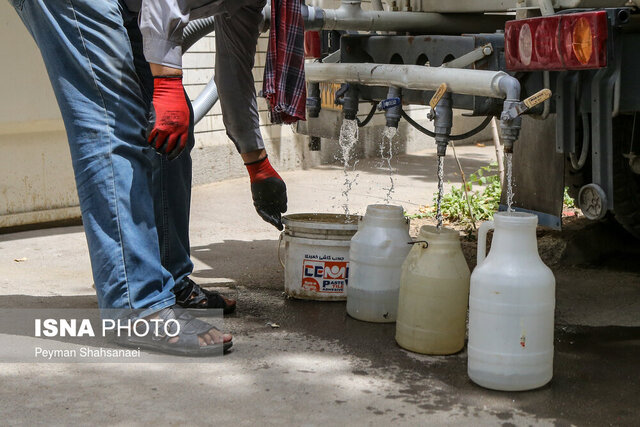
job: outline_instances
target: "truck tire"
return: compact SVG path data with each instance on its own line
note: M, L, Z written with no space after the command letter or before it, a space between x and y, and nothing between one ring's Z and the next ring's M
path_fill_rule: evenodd
M617 222L635 237L640 239L640 175L634 173L625 155L629 154L632 146L632 136L634 151L640 152L640 119L636 123L635 136L633 131L634 115L620 116L613 119L613 182L614 216Z

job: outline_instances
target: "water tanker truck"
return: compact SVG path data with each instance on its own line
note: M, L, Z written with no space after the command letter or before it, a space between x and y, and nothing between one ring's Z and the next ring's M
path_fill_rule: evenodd
M540 224L559 229L565 185L587 218L595 221L612 216L631 233L640 238L640 157L640 122L636 119L640 106L640 54L640 1L610 0L490 0L478 1L404 0L388 1L384 7L379 0L373 0L368 11L358 0L343 0L336 10L303 4L308 54L317 59L306 66L308 86L307 122L298 126L298 132L309 134L312 148L319 148L318 139L335 130L336 120L355 118L361 103L370 102L385 110L386 126L396 126L404 117L436 139L438 156L445 156L449 141L471 136L496 117L499 121L505 153L513 152L514 172L517 188L516 209L537 213ZM486 117L479 126L462 135L452 135L453 109L463 110L468 115ZM433 120L433 132L421 127L404 112L407 105L432 105L429 119ZM329 103L340 103L340 110L327 108ZM268 5L265 11L265 29L269 24Z

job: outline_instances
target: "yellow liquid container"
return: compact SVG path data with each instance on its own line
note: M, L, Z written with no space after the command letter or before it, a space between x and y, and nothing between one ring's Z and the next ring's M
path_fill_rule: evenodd
M464 347L470 278L470 271L462 252L458 231L444 228L438 231L435 226L422 226L418 238L403 265L402 270L396 331L396 341L401 347L417 353L439 355L456 353Z

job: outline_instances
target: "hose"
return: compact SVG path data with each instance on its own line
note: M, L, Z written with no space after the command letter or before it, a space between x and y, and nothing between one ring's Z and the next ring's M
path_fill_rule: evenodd
M214 17L208 17L206 18L194 20L189 22L183 31L182 51L185 52L195 44L199 40L203 37L214 31Z
M582 118L583 130L583 140L581 152L579 159L576 161L575 153L570 153L570 159L572 168L577 171L581 170L584 166L587 160L589 154L590 136L590 127L587 114L581 114Z
M490 123L494 116L487 116L478 126L467 132L462 134L456 135L451 135L449 139L453 141L457 141L466 139L471 137L477 134L486 128Z
M454 141L464 140L473 136L485 129L489 124L493 118L493 116L487 116L478 126L469 131L462 134L456 135L450 135L449 140ZM436 134L423 127L416 122L402 109L401 112L401 116L410 124L416 129L422 133L427 135L435 139Z
M405 109L401 109L400 111L402 118L403 118L416 129L422 133L433 138L435 138L435 133L423 127L416 122L409 116L408 116L404 110Z
M183 38L182 49L183 53L193 46L198 40L214 31L214 17L210 17L192 21L183 29ZM192 103L194 114L194 122L197 123L207 114L219 99L217 87L213 75L207 85Z
M374 102L370 111L363 121L358 120L360 119L356 119L357 121L358 127L363 127L367 125L370 122L374 115L376 111L377 106Z

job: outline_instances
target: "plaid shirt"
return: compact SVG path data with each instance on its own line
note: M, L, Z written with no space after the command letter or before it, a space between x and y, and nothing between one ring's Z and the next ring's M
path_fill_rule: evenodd
M272 123L282 123L289 124L301 120L305 120L306 90L304 67L304 25L301 10L300 0L271 0L271 22L263 85L263 95L268 101Z

